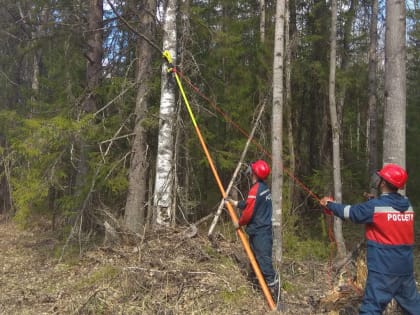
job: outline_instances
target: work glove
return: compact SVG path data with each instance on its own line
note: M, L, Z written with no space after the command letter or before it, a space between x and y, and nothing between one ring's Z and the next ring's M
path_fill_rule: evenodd
M328 201L329 202L334 202L334 200L333 198L329 196L325 196L320 200L320 204L323 206L323 210L325 214L329 215L333 215L333 212L327 208Z
M229 203L236 208L238 205L238 201L235 200L231 198L225 198L225 203Z

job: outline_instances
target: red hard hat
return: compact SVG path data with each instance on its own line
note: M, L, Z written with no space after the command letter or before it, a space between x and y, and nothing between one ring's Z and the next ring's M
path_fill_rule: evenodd
M268 164L263 160L258 160L256 161L251 163L251 169L252 171L259 179L264 180L269 176L270 172L270 168Z
M386 164L381 170L377 172L377 175L387 182L399 189L404 187L405 184L408 178L407 172L401 167L399 165L395 164Z

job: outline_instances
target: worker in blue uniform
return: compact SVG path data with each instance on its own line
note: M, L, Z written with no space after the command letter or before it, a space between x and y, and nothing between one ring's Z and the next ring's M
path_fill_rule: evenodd
M360 314L379 315L384 311L388 303L394 298L407 315L420 315L420 297L416 285L413 266L414 230L414 211L407 197L401 195L398 190L403 188L408 178L406 171L400 166L396 164L386 164L378 173L378 188L381 193L379 197L354 205L347 205L335 203L331 197L323 197L320 202L328 212L343 219L348 219L356 223L366 224L365 235L367 242L367 252L366 256L368 273L363 300L360 309Z
M272 207L271 192L265 181L270 173L270 166L263 159L250 163L248 172L251 176L252 180L252 185L248 193L246 200L237 201L229 198L225 200L241 210L241 214L238 222L234 222L236 229L242 226L246 226L245 230L249 237L249 243L258 263L262 273L273 296L274 300L278 300L279 286L279 280L273 267L272 258L273 232L272 231Z

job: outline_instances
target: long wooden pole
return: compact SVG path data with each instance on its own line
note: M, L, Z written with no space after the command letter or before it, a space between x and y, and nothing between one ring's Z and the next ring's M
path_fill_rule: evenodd
M196 132L215 179L223 198L227 197L226 192L221 182L220 177L215 166L206 144L203 138L183 88L182 84L176 71L172 64L172 58L169 52L165 51L162 56L167 60L169 65L168 70L174 73L175 78L188 112ZM259 266L251 249L247 238L243 230L239 227L236 231L244 247L246 253L249 259L269 306L272 310L276 309L276 306L271 295L271 293L263 276ZM238 218L235 211L230 203L226 203L229 214L233 222L238 222Z

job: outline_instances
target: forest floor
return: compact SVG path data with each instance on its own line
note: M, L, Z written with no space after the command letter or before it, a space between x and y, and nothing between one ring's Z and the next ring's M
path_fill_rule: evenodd
M79 251L69 246L66 251L73 251L73 255L62 255L63 245L47 230L39 226L25 230L20 229L10 220L0 217L0 265L2 269L0 276L0 314L228 314L297 314L301 315L320 314L356 314L360 298L360 291L346 285L339 291L328 264L314 261L299 262L285 259L281 277L283 287L281 300L285 311L270 311L263 294L246 279L247 260L239 240L228 241L220 234L212 241L199 232L192 237L184 230L167 230L147 235L138 244L111 246L97 245L79 255Z

